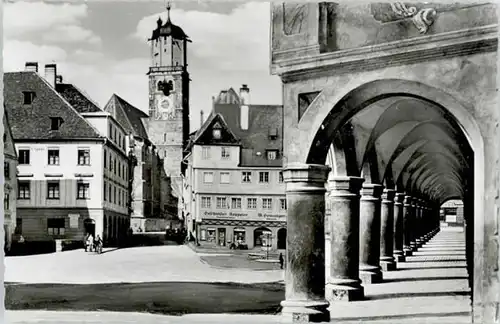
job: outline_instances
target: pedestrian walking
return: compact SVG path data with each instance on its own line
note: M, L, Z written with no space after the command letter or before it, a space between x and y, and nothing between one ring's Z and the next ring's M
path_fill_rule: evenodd
M279 258L280 268L283 269L284 261L283 255L284 254L280 253Z

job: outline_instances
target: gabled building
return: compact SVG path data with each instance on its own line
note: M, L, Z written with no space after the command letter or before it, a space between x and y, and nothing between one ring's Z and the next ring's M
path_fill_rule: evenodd
M86 233L102 236L106 244L116 244L129 228L128 200L128 157L126 153L126 137L123 128L111 115L102 111L88 96L71 84L62 84L62 78L57 75L57 67L54 63L46 65L44 78L38 72L38 64L34 62L27 62L25 71L4 74L4 99L18 156L17 227L22 234L26 242L34 242L60 240L81 240Z
M249 88L243 84L239 94L232 88L226 91L221 91L218 97L213 100L212 112L202 124L199 130L191 134L186 161L188 166L184 181L184 205L186 217L186 225L191 235L202 245L213 245L229 247L231 243L245 244L250 248L268 246L274 249L284 249L286 245L286 208L285 189L282 176L282 106L274 105L250 105L249 100Z
M10 250L17 223L16 210L17 180L17 155L8 119L8 113L4 110L3 120L4 134L3 132L4 154L4 231L4 249L7 253Z
M143 120L149 116L141 110L135 107L119 96L114 93L103 110L112 115L123 127L127 136L127 153L131 161L129 174L130 180L129 184L131 221L131 227L134 232L155 231L164 231L166 224L166 220L176 218L176 213L169 213L167 202L170 193L168 189L168 179L163 168L163 159L159 156L157 147L150 141Z

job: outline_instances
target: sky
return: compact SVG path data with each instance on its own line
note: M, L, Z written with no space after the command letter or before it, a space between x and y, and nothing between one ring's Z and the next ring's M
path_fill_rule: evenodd
M39 62L39 71L43 75L44 64L57 63L57 73L63 76L64 82L72 83L84 91L102 108L114 92L143 111L148 111L148 78L146 74L150 65L150 45L147 40L156 26L156 21L160 16L165 21L167 15L164 1L144 2L56 1L16 1L4 3L4 23L3 64L4 72L22 71L26 61ZM216 96L221 90L233 87L237 92L242 83L250 87L251 104L282 104L282 89L279 77L269 74L270 4L266 2L232 2L171 1L171 21L181 27L193 42L188 44L188 69L192 81L190 86L191 130L198 129L200 122L200 109L207 116L211 109L212 96Z

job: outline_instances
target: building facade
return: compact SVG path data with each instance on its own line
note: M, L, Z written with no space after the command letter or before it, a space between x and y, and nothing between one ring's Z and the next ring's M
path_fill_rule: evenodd
M45 76L38 75L38 63L26 63L26 71L4 74L4 87L5 108L8 113L18 157L17 214L17 229L23 236L26 242L62 240L82 240L86 233L102 236L106 244L116 244L121 236L125 234L128 227L128 197L127 193L128 173L125 136L122 128L110 115L103 112L83 93L71 84L62 84L62 78L57 75L56 64L45 65Z
M249 105L249 89L244 85L240 90L240 96L232 89L222 92L214 101L212 113L196 133L192 134L186 161L188 165L184 183L184 194L186 225L190 234L201 245L230 247L231 243L245 244L249 249L258 248L284 249L286 245L286 210L285 189L281 173L282 155L281 122L282 106Z
M17 221L16 213L17 179L17 155L9 124L7 113L8 112L4 111L3 120L4 133L3 137L4 149L4 198L3 202L4 218L4 249L7 253L10 249L15 232Z

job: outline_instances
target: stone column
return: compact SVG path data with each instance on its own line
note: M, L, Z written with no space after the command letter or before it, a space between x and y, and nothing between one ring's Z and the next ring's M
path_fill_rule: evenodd
M417 204L418 198L414 198L411 200L410 211L410 223L411 225L409 230L410 246L413 252L417 250L417 246L416 237L417 237L416 230L418 224L416 214L417 216Z
M330 322L330 315L328 309L329 304L325 298L325 267L324 260L325 238L324 224L325 210L325 184L330 168L323 165L289 164L283 173L284 180L286 184L287 209L287 242L285 280L286 284L285 295L285 300L281 302L282 308L282 315L292 322Z
M396 268L396 264L393 255L394 248L393 244L394 240L394 204L395 190L391 189L385 189L382 194L381 217L381 228L380 237L381 241L380 248L380 265L383 271L394 271Z
M378 184L364 184L361 189L360 210L360 278L362 282L367 284L380 283L382 280L382 274L380 264L380 215L381 203L380 198L383 190L383 186Z
M327 275L326 296L328 301L332 302L339 301L351 301L364 299L364 289L359 278L359 191L364 180L363 178L353 177L334 177L329 180L330 188L330 200L331 212L329 225L330 239L330 261L329 272Z
M418 249L423 244L421 240L422 233L421 229L423 224L422 225L421 216L422 200L420 199L415 199L415 209L414 220L415 218L414 225L414 235L415 249Z
M403 236L404 238L403 231L404 227L403 226L403 221L404 217L403 210L404 193L396 193L395 197L394 208L394 250L393 254L396 261L399 262L404 262L405 258L403 250Z
M413 254L412 251L410 243L411 243L411 236L410 238L412 228L411 219L411 200L412 200L411 196L406 195L404 198L403 207L403 247L404 255L406 256L410 256Z

